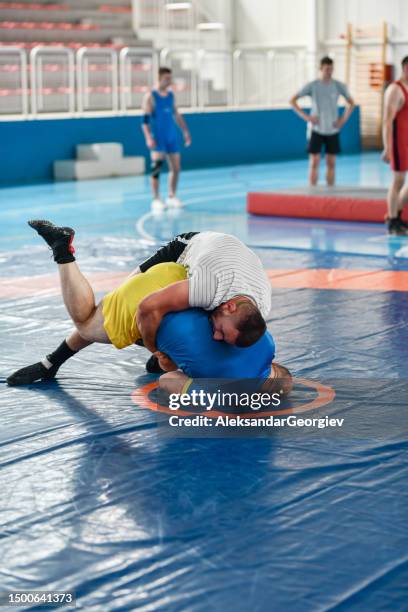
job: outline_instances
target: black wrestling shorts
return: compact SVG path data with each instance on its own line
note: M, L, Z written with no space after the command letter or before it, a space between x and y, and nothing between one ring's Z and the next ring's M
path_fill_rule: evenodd
M188 244L192 237L193 237L200 232L189 232L178 235L172 240L164 246L160 248L157 252L139 266L141 272L145 272L154 265L165 262L174 262L176 263Z

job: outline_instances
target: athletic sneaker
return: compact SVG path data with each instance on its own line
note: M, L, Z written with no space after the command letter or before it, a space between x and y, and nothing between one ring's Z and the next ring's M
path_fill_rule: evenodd
M48 369L44 366L42 362L39 362L25 367L15 372L7 378L6 382L10 386L28 385L40 380L50 380L54 378L59 368L55 365Z
M31 227L37 231L39 235L43 238L53 252L54 257L54 261L61 264L68 263L75 261L73 254L75 250L72 244L74 238L75 232L71 227L59 227L48 221L44 220L32 220L27 222Z
M408 230L408 223L402 220L402 211L400 211L397 217L399 221L401 226L406 229Z
M165 210L166 206L163 202L163 201L158 198L154 198L151 204L151 211L157 213L163 212Z
M387 218L386 222L389 236L390 235L403 236L407 236L408 234L408 228L404 226L398 217L395 218L390 218L392 219Z
M166 205L170 208L179 208L183 207L183 203L176 197L175 196L171 196L166 199Z

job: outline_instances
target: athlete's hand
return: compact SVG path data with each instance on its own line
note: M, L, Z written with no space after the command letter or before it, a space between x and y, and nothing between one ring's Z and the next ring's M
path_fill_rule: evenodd
M150 149L152 149L156 147L156 141L152 138L151 137L146 140L147 147Z
M163 371L167 372L175 371L178 369L176 364L164 353L157 350L154 354L157 358L160 366Z
M309 115L308 118L308 122L309 122L313 125L317 125L319 124L319 120L318 116L314 115Z
M333 123L333 126L337 129L341 129L345 123L344 119L340 117Z
M192 141L191 137L189 133L185 133L184 136L184 141L185 147L189 147L191 145Z
M381 156L382 160L386 163L390 163L390 155L389 150L385 148L382 153Z

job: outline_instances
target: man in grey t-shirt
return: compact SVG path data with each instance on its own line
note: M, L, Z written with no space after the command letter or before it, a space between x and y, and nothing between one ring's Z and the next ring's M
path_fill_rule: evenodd
M307 84L291 98L290 102L296 113L308 123L308 149L310 162L309 169L309 181L310 185L316 185L318 181L319 167L322 148L325 147L326 161L326 181L328 185L334 185L335 179L335 167L336 155L340 152L339 131L348 119L354 107L354 102L345 84L332 78L333 70L333 60L326 56L320 61L321 78ZM312 107L310 115L303 111L298 104L297 99L310 95L312 102ZM338 99L341 95L347 101L347 108L342 116L338 117Z

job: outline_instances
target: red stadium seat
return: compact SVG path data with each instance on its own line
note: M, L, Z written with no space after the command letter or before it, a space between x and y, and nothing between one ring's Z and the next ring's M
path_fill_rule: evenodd
M97 30L101 28L97 25L85 24L75 24L67 22L31 22L27 21L23 22L18 22L0 21L0 29L10 29L14 30L19 29L24 29L53 30L51 29L60 30L82 30L86 31L93 30Z
M102 12L117 13L131 13L132 11L132 7L130 6L118 6L118 7L107 5L103 5L99 7L98 6L98 10Z
M68 5L46 4L32 4L13 2L0 2L0 9L19 10L27 11L30 10L36 10L53 11L57 10L66 11L70 8Z
M30 49L37 46L67 47L73 49L78 49L82 47L93 48L101 48L118 49L122 49L125 45L121 44L107 43L67 42L55 41L32 41L28 42L14 41L0 42L0 47L15 47L23 49Z

